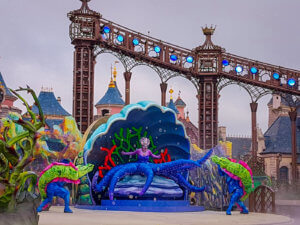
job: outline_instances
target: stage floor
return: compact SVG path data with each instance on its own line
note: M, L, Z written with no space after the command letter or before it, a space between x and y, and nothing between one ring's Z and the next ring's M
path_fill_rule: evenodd
M51 207L50 211L39 213L40 217L39 225L114 225L197 225L201 224L206 225L219 225L232 224L236 225L241 224L245 225L256 224L262 225L265 224L286 224L292 221L290 218L285 216L269 214L249 213L251 214L245 215L241 214L237 211L230 216L225 215L225 212L206 211L200 212L163 213L145 212L112 211L94 210L89 210L72 208L74 214L63 214L63 207Z

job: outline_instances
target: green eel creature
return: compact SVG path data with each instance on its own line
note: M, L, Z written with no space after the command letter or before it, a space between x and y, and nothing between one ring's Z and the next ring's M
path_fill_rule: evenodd
M67 190L63 188L64 183L72 183L79 184L80 182L79 178L85 175L93 170L94 165L90 164L84 165L78 165L77 167L71 162L68 164L55 162L51 164L42 171L38 183L38 187L43 201L37 209L38 212L41 212L44 207L49 203L51 203L54 196L57 196L63 198L65 202L65 208L64 212L68 213L72 213L72 211L69 207L69 198L70 194Z
M239 185L242 187L244 192L241 201L244 201L253 190L254 190L253 177L252 171L249 166L245 162L241 161L237 162L236 160L223 157L213 156L212 157L212 161L221 167L223 171L224 172L231 178L235 180L239 181Z

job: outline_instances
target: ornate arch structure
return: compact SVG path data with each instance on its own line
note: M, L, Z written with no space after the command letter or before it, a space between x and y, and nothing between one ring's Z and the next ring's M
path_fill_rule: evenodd
M177 76L181 76L191 80L197 90L197 95L199 111L199 147L204 148L209 148L217 144L218 112L218 93L224 85L235 83L246 89L252 100L251 112L256 115L257 101L260 97L268 93L276 92L299 96L300 71L294 70L253 60L227 53L224 48L213 44L211 37L216 29L212 27L202 28L207 40L201 45L191 50L145 35L103 18L101 14L88 8L88 0L82 0L82 5L80 9L71 12L67 15L71 21L70 30L70 36L72 43L75 47L74 62L73 115L78 123L80 129L83 133L92 122L93 114L94 70L96 55L106 52L112 53L121 61L125 68L124 78L126 82L125 101L128 105L130 101L130 87L131 71L135 66L145 64L154 69L161 79L162 105L166 105L165 98L168 80Z

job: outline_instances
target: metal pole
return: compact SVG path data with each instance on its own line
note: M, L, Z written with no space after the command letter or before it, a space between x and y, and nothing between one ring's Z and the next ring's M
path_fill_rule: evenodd
M292 150L292 184L295 185L296 185L297 179L297 151L296 134L296 124L297 114L297 110L293 109L289 114L291 122L291 132Z
M126 71L124 72L125 84L125 105L131 104L130 103L130 82L132 73L128 71Z
M255 102L251 102L250 105L251 110L252 126L252 158L253 163L255 163L257 160L257 121L256 116L257 108L258 104ZM254 166L253 164L252 167Z
M160 84L161 92L161 104L162 106L166 106L166 95L167 85L168 87L167 83L163 82Z

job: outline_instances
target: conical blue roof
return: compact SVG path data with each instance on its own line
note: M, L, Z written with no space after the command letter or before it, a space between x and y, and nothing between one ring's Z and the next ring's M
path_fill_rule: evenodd
M114 81L115 87L117 90L120 97L122 98L122 95L118 88L117 83L118 82Z
M177 106L181 106L185 107L186 105L184 101L183 101L179 96L175 102L176 107Z
M39 102L43 111L44 115L63 116L70 116L70 115L61 105L57 100L53 92L41 91L38 97ZM34 105L32 109L34 113L38 114L38 110L37 106Z
M6 85L2 75L0 71L0 81L1 83L4 87L6 93L4 94L8 96L13 96L14 98L14 96L9 90Z
M179 114L179 112L175 105L172 98L171 100L170 98L170 102L169 102L167 107L175 111L176 114Z
M97 102L96 106L99 105L123 105L125 104L122 98L121 97L119 90L118 91L117 87L109 87L107 91L103 97Z

